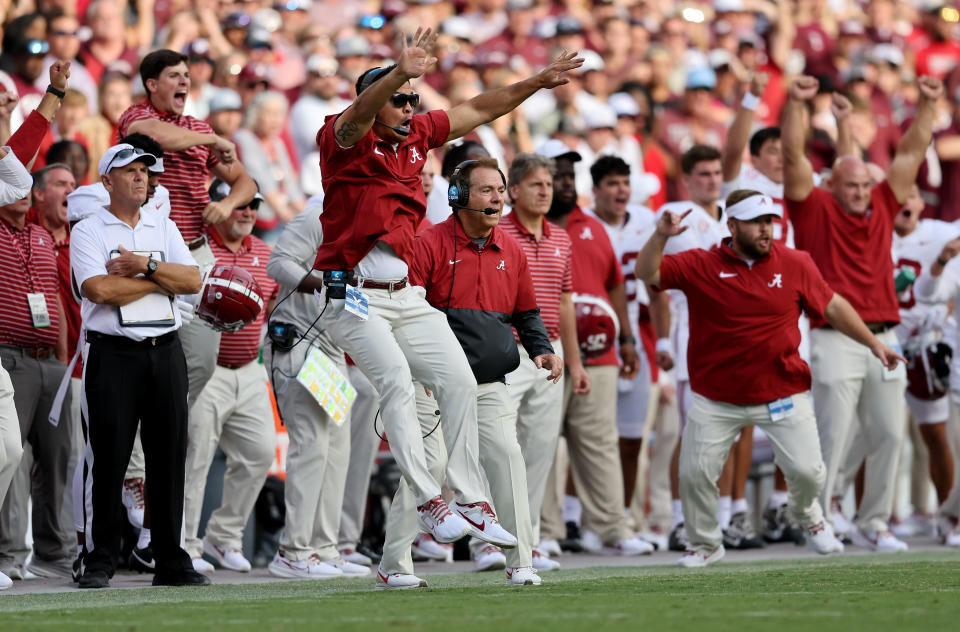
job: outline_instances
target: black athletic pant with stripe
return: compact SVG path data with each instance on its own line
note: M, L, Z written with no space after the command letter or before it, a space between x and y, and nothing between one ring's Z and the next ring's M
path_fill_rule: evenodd
M183 510L187 424L188 420L186 363L179 339L175 332L141 342L89 332L87 338L90 343L84 370L82 417L87 440L84 452L84 522L85 530L84 571L103 570L112 575L114 570L112 561L120 551L120 535L114 519L121 507L121 489L139 423L146 468L146 488L151 517L151 544L158 573L176 573L193 568L189 556L180 546Z

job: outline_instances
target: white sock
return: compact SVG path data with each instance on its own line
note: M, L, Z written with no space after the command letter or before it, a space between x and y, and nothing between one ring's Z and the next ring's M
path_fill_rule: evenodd
M151 538L151 532L149 528L141 528L138 540L136 547L139 549L147 548L150 544Z
M674 499L672 502L672 508L673 520L671 530L684 522L684 518L682 506L682 501L678 499Z
M737 499L732 501L731 512L734 516L739 513L746 513L748 510L748 506L747 502L745 498Z
M788 503L788 491L773 490L771 494L768 506L771 508L778 508Z
M732 501L730 496L723 496L719 498L717 509L717 520L721 529L726 529L729 527L731 516L731 505Z
M564 496L562 513L564 522L573 522L578 525L581 523L582 507L581 503L578 497L574 496L566 495Z
M82 555L83 550L83 546L82 545L78 545L77 548L78 558L81 554Z

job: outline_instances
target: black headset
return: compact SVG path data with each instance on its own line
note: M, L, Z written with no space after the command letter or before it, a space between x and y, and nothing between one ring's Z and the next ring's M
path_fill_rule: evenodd
M462 178L461 173L464 170L479 162L476 158L462 162L456 166L450 178L447 194L448 203L454 210L462 208L470 210L484 211L480 209L472 209L466 205L469 203L470 192L469 183ZM497 171L501 177L504 187L506 187L506 179L504 174L497 166Z

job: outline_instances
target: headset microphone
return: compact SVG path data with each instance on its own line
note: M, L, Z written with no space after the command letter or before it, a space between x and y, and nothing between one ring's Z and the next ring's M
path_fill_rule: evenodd
M478 212L483 213L487 215L495 215L499 212L497 209L490 207L483 209L474 208L463 206L457 206L456 208Z
M407 128L396 126L391 126L382 121L378 119L375 119L375 122L380 124L392 130L396 133L400 135L405 137L410 134L410 130Z

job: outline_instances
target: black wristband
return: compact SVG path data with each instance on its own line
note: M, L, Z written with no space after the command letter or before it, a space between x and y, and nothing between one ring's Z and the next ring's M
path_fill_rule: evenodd
M54 95L62 100L65 96L65 91L59 89L52 86L53 85L47 85L46 92Z
M618 340L620 345L631 344L636 345L636 338L633 336L620 336Z
M949 260L943 261L942 257L938 257L936 261L942 267L946 267L949 262Z

